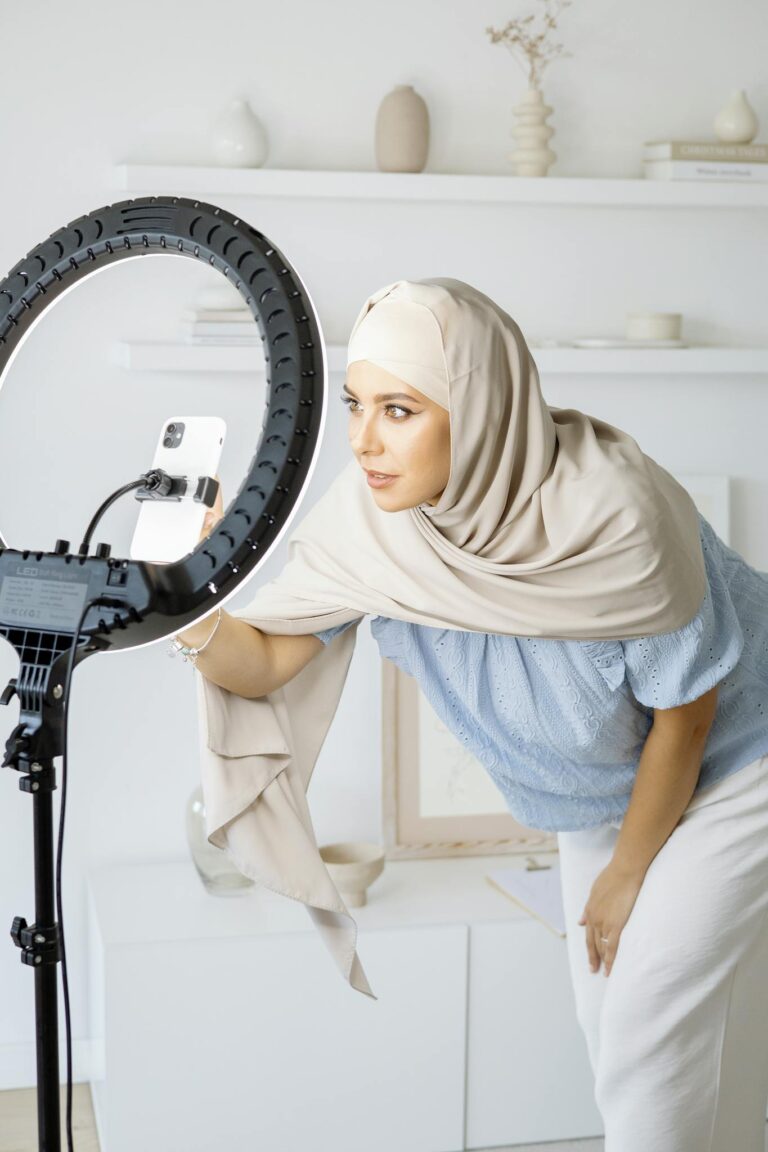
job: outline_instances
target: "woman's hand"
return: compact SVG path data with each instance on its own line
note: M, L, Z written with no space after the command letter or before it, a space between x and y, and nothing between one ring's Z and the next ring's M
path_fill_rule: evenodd
M215 478L219 484L217 496L213 507L207 510L198 543L205 539L210 533L218 522L224 517L224 507L222 486L218 474L215 474Z
M593 883L589 898L579 923L586 926L586 940L590 966L593 972L599 971L601 957L604 964L604 975L609 976L617 952L620 936L633 908L644 878L644 874L628 873L610 862ZM608 943L600 941L604 936Z

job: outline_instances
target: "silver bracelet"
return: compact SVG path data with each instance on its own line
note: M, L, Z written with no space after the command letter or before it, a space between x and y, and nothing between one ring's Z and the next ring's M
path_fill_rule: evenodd
M222 610L219 606L217 622L208 638L202 646L198 648L185 646L175 635L170 642L169 656L175 656L180 653L184 660L196 665L197 657L210 643L220 624Z

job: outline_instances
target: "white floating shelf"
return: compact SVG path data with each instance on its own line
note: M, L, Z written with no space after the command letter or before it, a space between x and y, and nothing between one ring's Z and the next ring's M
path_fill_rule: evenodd
M245 372L262 374L264 366L263 346L260 342L249 347L226 345L197 345L182 343L152 343L118 342L113 345L112 361L125 368L140 371L158 371ZM330 372L344 372L346 368L346 346L328 345L326 349Z
M711 375L768 374L768 348L718 347L699 346L685 349L620 349L532 348L533 356L542 376L575 374L582 375ZM248 347L197 345L181 343L152 343L118 342L113 347L113 361L124 368L140 371L173 372L238 372L259 373L263 371L262 342ZM345 372L347 348L343 345L327 345L329 371L339 373Z
M583 206L720 208L768 208L768 183L679 181L665 181L636 178L517 177L500 174L392 173L371 170L339 171L121 164L113 169L112 186L130 192L132 196L169 195L197 198L220 196L353 200L441 201Z

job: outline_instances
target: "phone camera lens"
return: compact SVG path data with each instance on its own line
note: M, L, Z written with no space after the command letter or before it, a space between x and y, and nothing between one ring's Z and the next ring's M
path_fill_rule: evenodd
M173 447L173 438L169 436L165 436L163 443L164 447L169 448Z
M175 423L172 423L168 425L167 432L168 434L172 434L176 431L176 427Z

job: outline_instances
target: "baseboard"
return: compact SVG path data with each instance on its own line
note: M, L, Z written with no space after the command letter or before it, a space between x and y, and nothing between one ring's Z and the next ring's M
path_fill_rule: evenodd
M19 1088L36 1087L37 1083L35 1042L0 1045L0 1091ZM94 1079L97 1072L94 1048L92 1040L73 1040L72 1048L73 1082L89 1082ZM60 1043L59 1062L59 1078L63 1084L66 1079L66 1047Z

